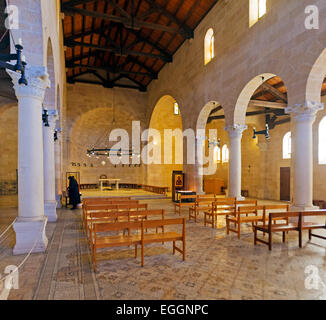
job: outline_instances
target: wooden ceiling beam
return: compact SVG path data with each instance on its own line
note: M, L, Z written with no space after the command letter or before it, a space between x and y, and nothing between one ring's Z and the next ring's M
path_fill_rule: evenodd
M103 66L94 66L82 64L67 64L66 68L85 68L90 70L103 71L107 71L111 73L118 74L122 74L140 76L145 76L150 78L151 79L157 79L159 75L151 73L139 72L128 71L121 69L114 69L113 67Z
M286 103L287 103L287 98L286 94L284 94L280 91L271 85L267 82L266 82L262 84L262 88L270 93L274 96Z
M123 48L122 49L122 50L116 48L104 47L101 46L83 42L72 41L66 40L64 42L65 46L74 48L74 47L78 46L85 47L102 51L105 51L114 53L117 55L122 55L128 56L126 55L138 56L142 56L150 58L158 59L162 60L166 62L171 62L169 58L165 56L150 53L134 51L132 50L127 50Z
M103 13L82 9L80 8L64 6L61 10L67 15L72 15L79 14L79 15L102 19L115 22L124 24L128 28L146 28L151 29L168 32L174 34L180 34L187 37L189 36L185 34L184 29L180 29L169 27L159 24L142 21L136 18L130 19L125 17L117 16L105 13Z
M151 7L162 13L174 23L178 26L180 30L183 30L183 35L184 35L186 39L194 38L194 33L192 29L187 26L182 22L177 19L176 16L171 13L165 8L161 6L153 0L145 0Z

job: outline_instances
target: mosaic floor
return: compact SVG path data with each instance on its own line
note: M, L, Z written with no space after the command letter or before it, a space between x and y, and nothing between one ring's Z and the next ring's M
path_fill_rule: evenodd
M13 300L46 299L106 299L110 300L125 299L201 299L208 300L215 299L326 299L326 268L326 243L318 239L309 244L306 235L304 249L298 249L296 234L290 235L288 243L282 244L280 236L274 236L274 251L269 252L267 246L253 246L253 233L249 227L244 227L242 237L239 241L235 235L226 236L223 219L219 224L219 229L204 227L202 223L187 222L187 257L184 263L178 253L173 257L171 244L148 246L145 251L145 267L141 269L139 259L133 259L133 248L115 249L107 250L101 254L98 265L98 273L92 272L90 255L81 223L81 211L58 210L59 219L56 224L48 224L47 231L49 242L47 252L43 254L32 254L20 269L19 276L19 289L11 290L8 299ZM6 265L19 265L25 256L12 256L11 251L14 244L14 234L12 230L0 239L0 274L4 275ZM311 265L319 269L320 279L317 289L307 290L305 284L312 284L304 270ZM16 209L5 210L0 208L0 235L13 219L16 214ZM171 200L148 200L150 208L165 208L169 217L174 217ZM182 213L187 216L187 208ZM0 295L2 289L0 280Z

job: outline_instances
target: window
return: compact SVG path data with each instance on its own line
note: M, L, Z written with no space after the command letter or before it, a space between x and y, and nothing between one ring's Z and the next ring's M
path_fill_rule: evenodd
M319 140L318 152L319 158L319 164L326 164L326 117L325 117L320 121L319 128L319 136L318 134Z
M289 133L286 133L283 139L283 159L291 159L292 147L292 145L291 132L287 132Z
M249 8L250 12L249 13L249 26L251 27L257 22L266 14L267 10L267 0L248 0L250 1Z
M226 144L222 147L222 163L228 163L229 161L229 150Z
M214 149L214 161L215 163L219 163L221 160L221 149L217 146L215 146Z
M207 32L205 37L204 50L204 55L205 65L207 64L214 58L215 54L214 41L215 43L214 32L212 28L210 28Z
M180 114L180 110L178 104L179 103L174 103L174 115L179 115Z

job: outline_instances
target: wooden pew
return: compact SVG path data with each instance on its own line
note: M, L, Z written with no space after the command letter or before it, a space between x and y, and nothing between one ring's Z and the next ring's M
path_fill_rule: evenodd
M212 204L210 210L204 212L204 225L206 226L207 224L212 226L212 228L215 228L217 224L217 217L219 216L223 216L227 217L229 215L234 213L236 209L236 199L234 198L227 198L223 199L215 199L215 200Z
M88 221L88 225L87 234L91 235L95 224L106 223L124 222L141 221L148 220L149 217L154 217L159 216L161 220L165 220L165 210L146 210L142 211L124 211L102 212L91 212L90 217Z
M251 223L252 225L253 226L259 222L263 222L263 215L258 215L259 210L260 211L264 211L264 207L262 206L257 206L257 202L256 201L256 205L250 206L238 206L236 212L231 216L227 216L226 219L227 234L229 235L230 232L233 232L237 234L239 239L241 235L241 224L246 223ZM233 224L234 228L231 227L231 224Z
M153 220L138 222L139 221L128 222L106 223L95 224L93 232L90 238L95 272L97 272L97 255L98 249L117 247L127 247L133 245L135 246L135 256L137 259L137 246L141 245L141 266L144 267L144 249L146 244L158 243L173 242L173 255L177 251L183 255L183 261L185 261L186 255L186 238L185 219L179 219L159 220L161 221ZM167 232L146 234L145 229L162 228L173 225L182 225L182 233L174 232ZM141 234L115 235L110 235L100 236L100 234L106 234L109 232L120 232L127 229L131 231L141 229ZM182 250L176 246L176 241L182 241Z
M179 218L180 219L155 220L142 221L141 244L141 250L142 254L141 261L141 266L144 267L144 248L145 244L158 243L173 242L173 255L177 251L182 254L184 262L186 258L186 218ZM167 226L182 225L182 233L174 232L166 232L150 234L145 234L145 230L153 228L157 229L160 228L164 229ZM182 249L178 248L176 245L177 240L182 242Z
M110 203L113 201L131 201L131 197L101 197L97 198L84 198L83 200L83 204L93 204L106 203Z
M299 247L302 248L302 235L303 231L308 230L309 232L309 240L312 240L312 237L319 238L325 240L326 240L326 237L312 233L313 230L324 229L326 229L326 220L325 223L321 223L305 221L307 219L305 218L318 217L326 217L326 210L318 210L320 211L303 212L300 214L299 219Z
M178 211L179 215L181 215L181 207L191 207L195 205L195 200L196 202L197 196L195 195L180 195L179 197L179 201L173 205L175 205L175 214L177 214L177 207L179 208ZM184 200L193 200L189 202L181 202Z
M97 253L98 249L110 248L115 247L127 247L133 245L135 246L135 258L137 258L137 245L141 245L141 235L137 234L132 234L124 235L126 234L118 235L112 235L100 236L101 233L115 232L119 232L127 230L138 230L142 228L142 222L119 222L115 223L107 223L95 224L92 233L90 237L90 243L91 247L94 267L95 272L97 272Z
M197 217L200 212L203 211L209 210L211 208L212 204L215 200L215 196L213 195L209 195L205 196L197 196L196 200L194 204L194 205L189 208L189 220L190 220L194 219L195 222L197 222Z
M83 212L83 219L85 228L87 231L87 222L90 216L91 211L92 212L101 212L106 213L104 212L125 211L133 211L148 210L148 204L142 204L136 203L129 201L131 202L117 202L114 204L92 205L86 205Z

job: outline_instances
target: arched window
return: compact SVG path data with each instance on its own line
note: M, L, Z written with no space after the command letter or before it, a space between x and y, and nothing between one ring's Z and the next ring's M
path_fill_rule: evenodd
M205 65L209 63L214 57L215 56L215 52L214 43L215 43L214 32L212 28L210 28L207 32L205 37L204 50L204 55Z
M267 0L249 0L250 4L249 3L250 13L250 19L249 23L250 27L254 25L257 22L266 14L267 10Z
M292 145L291 132L287 132L283 138L283 159L291 159L292 147Z
M319 128L319 132L318 136L319 140L318 152L319 158L319 164L326 164L326 116L320 121Z
M215 146L214 149L214 161L215 163L219 163L221 160L221 149L217 146Z
M222 163L228 163L229 161L229 150L226 144L222 147Z

